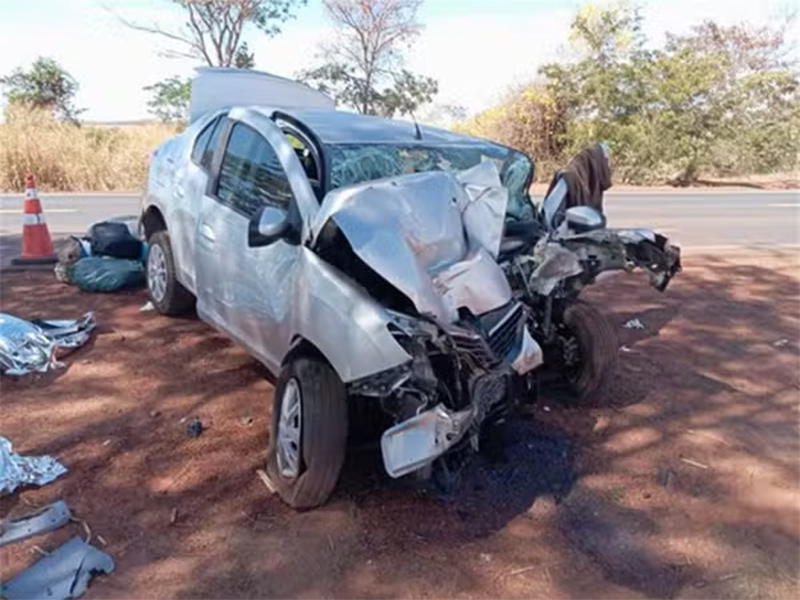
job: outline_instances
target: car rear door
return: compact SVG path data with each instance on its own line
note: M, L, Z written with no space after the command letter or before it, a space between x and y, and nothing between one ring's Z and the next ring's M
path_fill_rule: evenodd
M171 241L180 281L192 291L196 291L195 270L195 242L198 217L201 210L202 198L205 193L215 150L219 144L221 134L225 127L225 115L221 114L212 118L195 137L188 161L184 160L175 175L176 182L173 191L172 211L170 217Z
M296 199L298 194L314 197L291 147L282 132L266 117L245 115L235 119L232 112L223 140L224 148L214 166L214 174L203 199L197 231L197 253L198 310L201 315L241 343L271 369L277 370L290 341L289 318L294 289L295 269L300 246L281 240L267 247L249 248L247 241L248 224L261 206L268 205L287 210L297 210Z

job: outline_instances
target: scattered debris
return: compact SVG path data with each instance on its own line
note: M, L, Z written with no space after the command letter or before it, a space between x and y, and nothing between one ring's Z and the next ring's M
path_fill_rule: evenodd
M550 412L551 410L549 406L545 405L544 404L543 409L546 412Z
M109 555L86 543L79 537L74 537L0 587L0 595L9 600L33 598L43 598L62 599L79 597L84 593L92 576L101 573L111 573L114 568L114 561Z
M686 429L687 433L694 435L705 437L716 441L726 446L730 447L732 445L719 436L705 431L689 429Z
M173 508L170 515L169 524L172 525L176 523L178 516L178 510L176 506L175 508Z
M39 554L43 556L50 556L51 553L46 551L43 549L38 545L33 545L30 552L34 552Z
M153 311L156 309L155 308L151 301L148 301L148 302L141 307L140 306L139 312L148 312Z
M26 457L14 454L10 440L0 436L0 493L6 492L11 493L20 485L44 485L54 480L61 475L67 472L66 468L50 456Z
M108 439L103 442L102 446L105 446L103 447L110 445L111 441L111 439Z
M642 330L646 328L640 319L636 318L637 319L632 319L628 321L623 324L623 328L628 329L633 329Z
M777 340L771 344L775 347L782 347L786 346L789 342L789 340L785 338L784 338Z
M656 479L657 483L663 487L670 488L675 477L675 472L671 469L665 468L663 469L659 469Z
M157 418L159 415L160 417L160 411L156 410L151 410L149 414L150 418Z
M190 437L195 438L200 436L204 430L204 427L198 416L195 416L192 421L187 428L187 435Z
M38 510L38 509L42 508L42 506L33 502L27 498L23 496L20 496L20 500L25 504L30 507Z
M58 501L34 512L12 521L5 522L0 539L0 546L19 541L57 529L67 523L71 517L70 510L64 501Z
M272 481L267 474L263 469L257 469L256 472L257 475L261 480L267 488L271 494L276 494L277 489Z
M618 349L622 352L627 353L637 352L636 351L624 345L623 345Z
M43 372L63 366L57 361L57 351L61 349L75 349L86 343L96 324L92 313L88 312L79 320L38 320L28 321L0 312L0 373L8 375L19 376L34 372Z
M601 432L607 429L610 425L611 421L609 417L604 415L597 416L597 418L592 428L593 432Z
M104 546L106 546L108 545L106 540L102 536L98 534L97 537L98 541Z
M88 524L85 520L74 518L72 518L72 521L81 524L84 530L86 537L85 543L88 544L90 543L92 536L92 532Z
M480 556L480 560L484 562L490 562L491 560L491 555L487 553L481 553Z
M692 466L703 469L708 469L709 467L708 466L693 460L686 458L681 458L681 461Z
M251 426L254 422L254 420L252 416L245 416L240 418L240 422L243 426L247 427Z
M532 570L536 568L535 566L529 566L527 567L521 568L510 572L508 575L513 576L521 574Z
M723 582L736 578L740 574L736 573L732 573L721 577L717 579L717 582Z

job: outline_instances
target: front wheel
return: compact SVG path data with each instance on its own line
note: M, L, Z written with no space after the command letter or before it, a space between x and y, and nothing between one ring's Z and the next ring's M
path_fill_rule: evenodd
M604 315L588 303L581 301L577 301L565 310L562 331L560 336L562 345L564 377L579 401L593 399L602 400L605 396L617 370L619 346L618 338L612 325Z
M296 509L314 508L325 503L335 488L344 461L348 429L346 389L338 376L328 364L320 359L302 357L288 363L283 369L275 388L269 448L267 458L267 471L282 500Z
M194 307L195 297L177 280L175 263L169 236L166 230L155 232L148 241L147 270L147 278L148 294L151 302L159 313L167 315L178 315L189 311Z

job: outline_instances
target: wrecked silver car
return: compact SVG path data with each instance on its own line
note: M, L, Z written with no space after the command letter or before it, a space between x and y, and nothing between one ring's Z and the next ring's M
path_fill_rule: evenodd
M388 475L429 477L437 460L479 446L481 428L508 410L514 396L508 393L511 379L527 375L543 362L542 350L528 330L528 307L516 298L498 259L510 194L528 183L508 166L531 165L525 156L503 147L430 128L330 110L281 111L264 108L234 108L208 113L154 153L140 225L149 243L147 270L149 297L162 314L178 314L196 305L197 315L241 344L277 376L267 470L282 499L294 507L311 507L324 503L335 487L343 461L354 404L378 410L386 419L380 427L383 462Z
M393 478L409 475L425 480L479 447L484 427L502 417L522 395L554 346L566 355L574 341L557 344L559 325L570 326L570 310L580 286L613 262L625 263L640 250L620 249L607 230L568 227L593 216L568 208L566 218L545 228L543 215L528 197L534 165L524 154L500 145L429 127L332 110L322 100L318 108L216 107L210 101L182 134L165 142L152 156L139 226L148 243L147 274L150 301L161 314L175 315L196 307L198 316L240 344L277 376L266 470L282 499L295 508L322 505L334 490L343 463L349 434L366 420L379 433L384 469ZM591 358L578 346L572 352L579 366ZM306 105L315 101L307 89L297 96ZM583 336L582 327L567 327L573 338Z

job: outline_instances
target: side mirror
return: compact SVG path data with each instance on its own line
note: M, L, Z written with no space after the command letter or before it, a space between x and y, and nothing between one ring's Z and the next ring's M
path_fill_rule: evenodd
M269 206L263 206L256 213L250 221L248 229L248 247L261 247L270 245L286 236L290 229L290 223L288 213L284 210Z
M577 206L566 209L565 216L568 228L576 232L585 232L603 228L606 226L606 219L604 215L596 209L589 206Z

